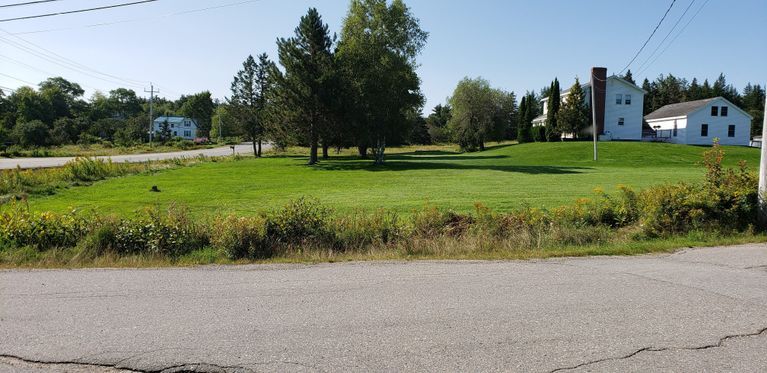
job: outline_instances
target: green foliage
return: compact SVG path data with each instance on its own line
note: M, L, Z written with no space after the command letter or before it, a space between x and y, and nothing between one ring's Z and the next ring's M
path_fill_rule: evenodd
M428 33L422 30L419 22L402 0L393 0L390 5L386 0L352 0L342 28L337 54L337 58L343 75L346 97L343 104L348 111L346 120L353 123L354 141L360 149L361 155L365 155L368 148L372 149L376 164L383 164L386 144L397 143L407 131L405 118L408 112L419 111L424 100L420 90L420 80L416 72L416 58L425 46Z
M49 136L48 130L48 126L39 120L34 120L29 122L25 122L17 124L13 131L12 137L22 146L28 147L33 146L43 146L47 144Z
M560 87L557 77L551 84L547 105L548 106L547 117L545 125L545 134L544 136L546 141L553 141L558 140L561 135L559 132L558 115L560 108Z
M451 134L448 127L448 123L452 117L452 107L449 105L443 105L439 104L434 107L432 112L426 119L426 123L430 139L434 143L445 143L451 140Z
M273 254L266 237L266 220L264 216L248 217L242 217L228 216L224 218L217 218L213 223L213 229L217 233L211 236L211 245L216 248L223 251L227 257L231 259L254 258L270 258Z
M41 250L63 247L72 247L90 231L90 221L74 212L63 214L57 214L49 212L37 213L31 212L19 204L14 204L0 211L0 242L12 243L17 246L31 246Z
M211 125L211 120L215 108L210 91L204 91L184 98L184 102L180 109L181 114L186 117L194 119L197 124L198 133L198 137L207 137L210 135Z
M327 208L322 206L317 200L304 198L301 198L289 203L281 209L269 215L266 222L266 233L270 240L278 244L282 244L290 246L309 244L315 242L331 242L333 234L330 228L329 217L331 211Z
M562 106L557 115L557 122L558 130L562 133L571 134L576 138L586 129L590 122L589 114L589 110L586 104L585 94L577 77L575 82L571 88L565 102Z
M508 96L505 92L490 87L489 82L481 78L472 79L465 78L459 82L449 101L452 108L452 115L448 123L451 132L463 150L471 151L484 150L486 141L501 140L507 125L505 118L510 121L513 113L499 113L505 108L502 104L503 98Z

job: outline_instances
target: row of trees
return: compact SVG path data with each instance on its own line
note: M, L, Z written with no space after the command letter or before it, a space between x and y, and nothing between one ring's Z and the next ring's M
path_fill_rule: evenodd
M425 45L428 34L420 28L419 22L402 0L395 0L388 4L386 0L352 0L339 37L332 34L315 8L311 8L301 19L292 37L278 39L278 65L262 54L256 59L248 57L232 82L232 95L227 100L224 114L244 124L248 138L254 141L255 154L260 155L260 142L268 139L280 146L295 144L308 146L310 150L309 164L318 163L320 147L323 157L327 157L329 148L356 147L363 158L372 153L376 164L383 163L387 144L401 144L408 141L411 133L423 138L426 127L420 113L424 101L416 71L416 59Z
M123 88L117 88L106 94L95 92L89 100L83 99L84 91L80 85L60 77L54 77L41 82L36 89L28 86L21 87L9 94L0 90L0 143L11 142L26 146L59 145L99 141L111 141L124 146L148 141L149 117L149 104L147 100L137 96L134 90ZM155 100L155 113L162 115L181 115L193 118L198 122L201 135L207 136L211 127L211 120L216 104L212 99L210 92L206 91L191 95L184 95L174 102L160 97Z

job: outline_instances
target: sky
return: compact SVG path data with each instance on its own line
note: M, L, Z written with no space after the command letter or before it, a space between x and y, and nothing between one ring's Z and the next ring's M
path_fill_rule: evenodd
M97 90L105 92L118 87L131 88L144 97L151 81L167 99L207 90L220 100L228 96L232 78L248 55L266 53L276 59L276 38L291 36L300 18L311 7L316 7L333 32L339 32L348 6L348 0L161 0L150 3L92 12L24 20L0 22L0 87L12 88L36 84L50 76L62 76L83 86L87 98ZM603 0L475 0L469 1L405 0L430 37L418 61L423 93L428 98L423 112L428 113L434 105L444 103L462 77L483 77L496 87L522 94L528 90L538 91L557 76L563 88L572 84L575 78L588 79L590 66L608 67L608 74L617 74L628 65L667 10L672 0L609 1ZM630 67L637 81L669 73L682 77L715 80L721 71L740 90L749 82L763 84L767 79L767 0L676 0L657 32ZM136 0L60 0L41 4L0 8L0 19L64 11L128 2ZM29 1L25 0L0 0L0 6Z

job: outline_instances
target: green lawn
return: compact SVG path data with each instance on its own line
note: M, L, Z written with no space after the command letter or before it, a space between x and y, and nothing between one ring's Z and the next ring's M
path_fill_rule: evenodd
M592 144L587 142L497 146L481 153L460 154L446 150L412 151L388 156L386 166L375 168L370 160L362 160L352 157L334 157L314 167L305 166L306 158L298 156L271 156L267 158L218 163L210 162L150 174L111 179L86 187L73 187L48 197L33 197L29 203L34 210L64 211L71 208L91 209L104 213L126 214L150 205L164 206L174 202L188 206L194 213L225 213L250 214L276 207L302 196L313 196L338 211L392 209L405 213L429 204L461 211L471 211L477 201L500 212L527 204L536 207L555 207L592 195L595 187L611 192L621 183L638 189L651 185L668 182L701 180L704 172L699 163L706 148L666 144L618 142L600 142L600 161L592 162ZM758 165L758 149L725 146L727 165L733 166L743 158L754 170ZM162 192L149 192L151 185L157 185Z

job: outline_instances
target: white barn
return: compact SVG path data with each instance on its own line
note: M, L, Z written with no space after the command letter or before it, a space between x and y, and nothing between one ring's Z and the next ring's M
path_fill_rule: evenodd
M197 124L195 120L191 118L174 116L162 116L155 119L153 123L154 131L155 134L160 133L165 122L167 122L172 137L180 137L186 140L193 140L197 138Z
M655 130L658 137L667 138L669 142L681 144L700 145L711 145L714 138L718 138L721 145L732 145L749 146L752 116L722 97L711 98L675 104L667 105L645 116L645 121Z
M645 91L636 85L617 76L606 76L607 72L605 68L596 67L592 69L596 87L596 121L600 140L604 141L615 140L627 140L638 141L643 139L643 110ZM548 110L547 99L542 100L543 114L533 120L533 127L544 126ZM591 107L592 96L590 83L582 84L587 106ZM560 93L561 102L566 102L569 90ZM572 137L572 134L564 136Z

